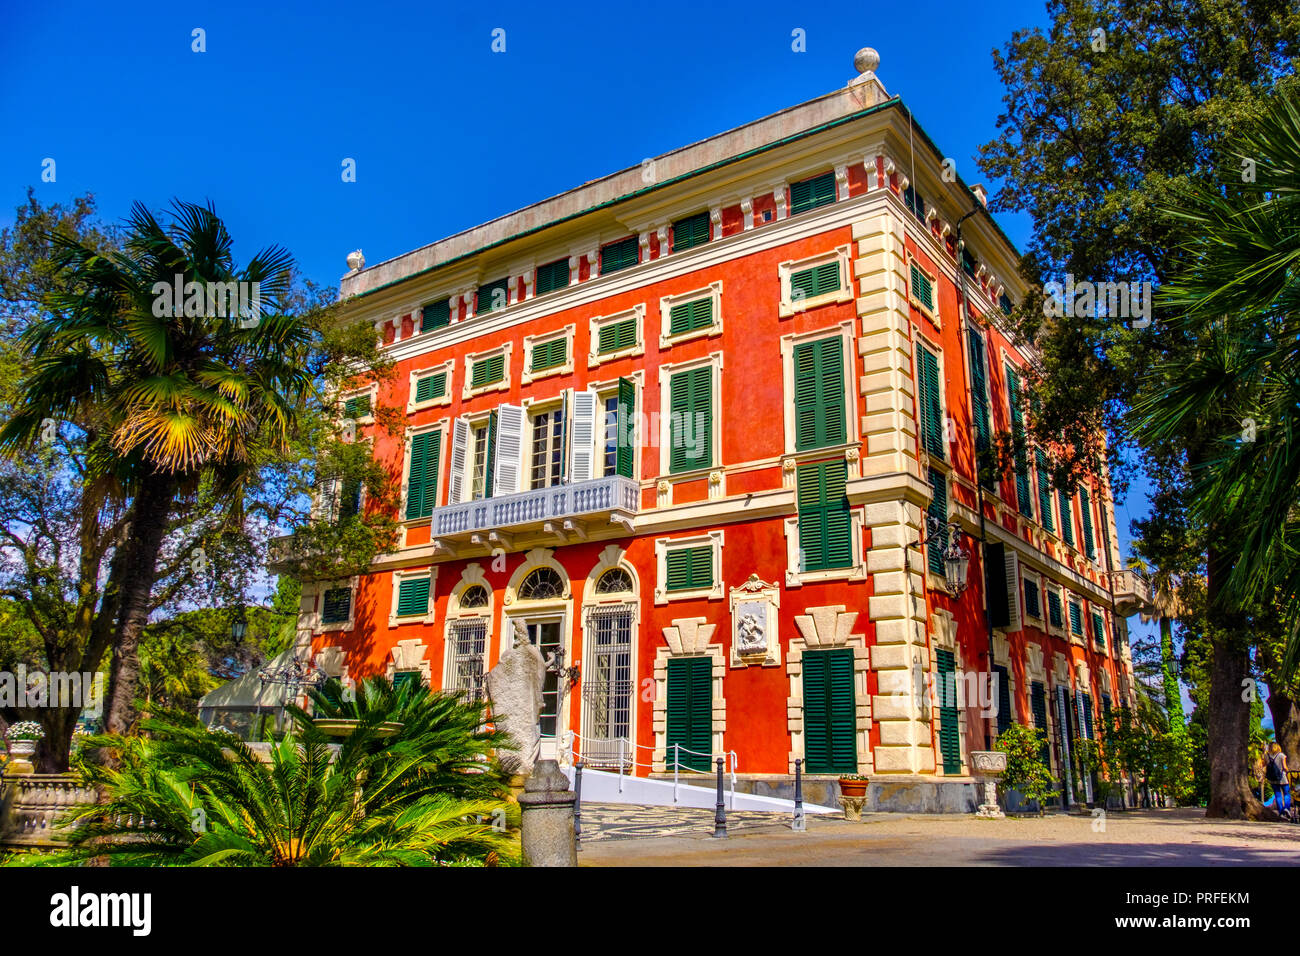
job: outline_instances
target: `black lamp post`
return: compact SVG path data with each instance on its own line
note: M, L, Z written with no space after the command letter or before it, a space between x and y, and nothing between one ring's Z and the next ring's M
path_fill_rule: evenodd
M927 547L932 540L938 539L943 545L944 574L947 592L951 597L957 597L967 588L970 558L970 551L961 544L961 538L965 533L957 522L944 522L932 515L927 515L925 523L925 536L917 542L918 547Z

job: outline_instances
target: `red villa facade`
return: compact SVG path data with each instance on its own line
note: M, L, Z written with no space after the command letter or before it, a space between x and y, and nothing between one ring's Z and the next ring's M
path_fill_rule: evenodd
M984 551L974 462L976 443L1019 426L1020 375L1034 355L1004 335L1003 310L1020 297L1015 251L982 205L982 192L944 175L943 156L870 72L847 87L374 266L355 268L341 280L346 314L373 321L398 369L395 379L342 397L342 410L403 483L400 545L354 580L304 583L301 626L322 669L358 680L376 672L473 692L516 634L561 655L547 683L542 735L557 752L572 746L596 767L624 760L638 774L671 772L674 752L688 768L733 751L743 786L781 788L799 758L810 777L854 772L906 787L910 808L940 809L972 790L968 753L986 748L981 703L930 692L953 675L987 671L992 614L997 720L1047 726L1055 768L1074 737L1092 736L1105 710L1133 700L1131 661L1109 574L1120 562L1109 489L1052 490L1034 459L983 489ZM927 512L959 525L971 555L968 588L950 597L938 543L924 541ZM372 425L375 404L406 409L404 445Z

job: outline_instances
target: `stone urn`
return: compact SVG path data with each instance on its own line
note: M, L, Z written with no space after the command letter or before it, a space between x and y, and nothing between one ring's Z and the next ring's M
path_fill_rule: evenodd
M1003 818L1005 816L997 802L996 786L998 777L1005 772L1007 765L1007 753L999 751L972 751L970 756L973 773L983 785L983 802L976 813L977 817L991 819Z
M32 739L10 739L8 743L10 758L5 768L5 772L9 774L33 774L35 769L31 759L34 755L38 744L38 740Z

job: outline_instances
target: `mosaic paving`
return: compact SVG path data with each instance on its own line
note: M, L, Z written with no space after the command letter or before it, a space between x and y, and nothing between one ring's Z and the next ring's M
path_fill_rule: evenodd
M581 809L581 843L681 835L711 836L714 829L714 809L584 803ZM727 815L728 832L777 827L790 829L792 813L780 811L729 811ZM825 820L811 814L806 817L810 829ZM827 817L834 820L840 816L836 814Z

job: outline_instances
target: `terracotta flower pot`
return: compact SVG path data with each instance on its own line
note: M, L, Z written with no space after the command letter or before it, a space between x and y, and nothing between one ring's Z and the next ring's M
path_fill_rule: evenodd
M868 783L868 780L859 780L840 778L839 783L841 795L847 797L865 797Z

